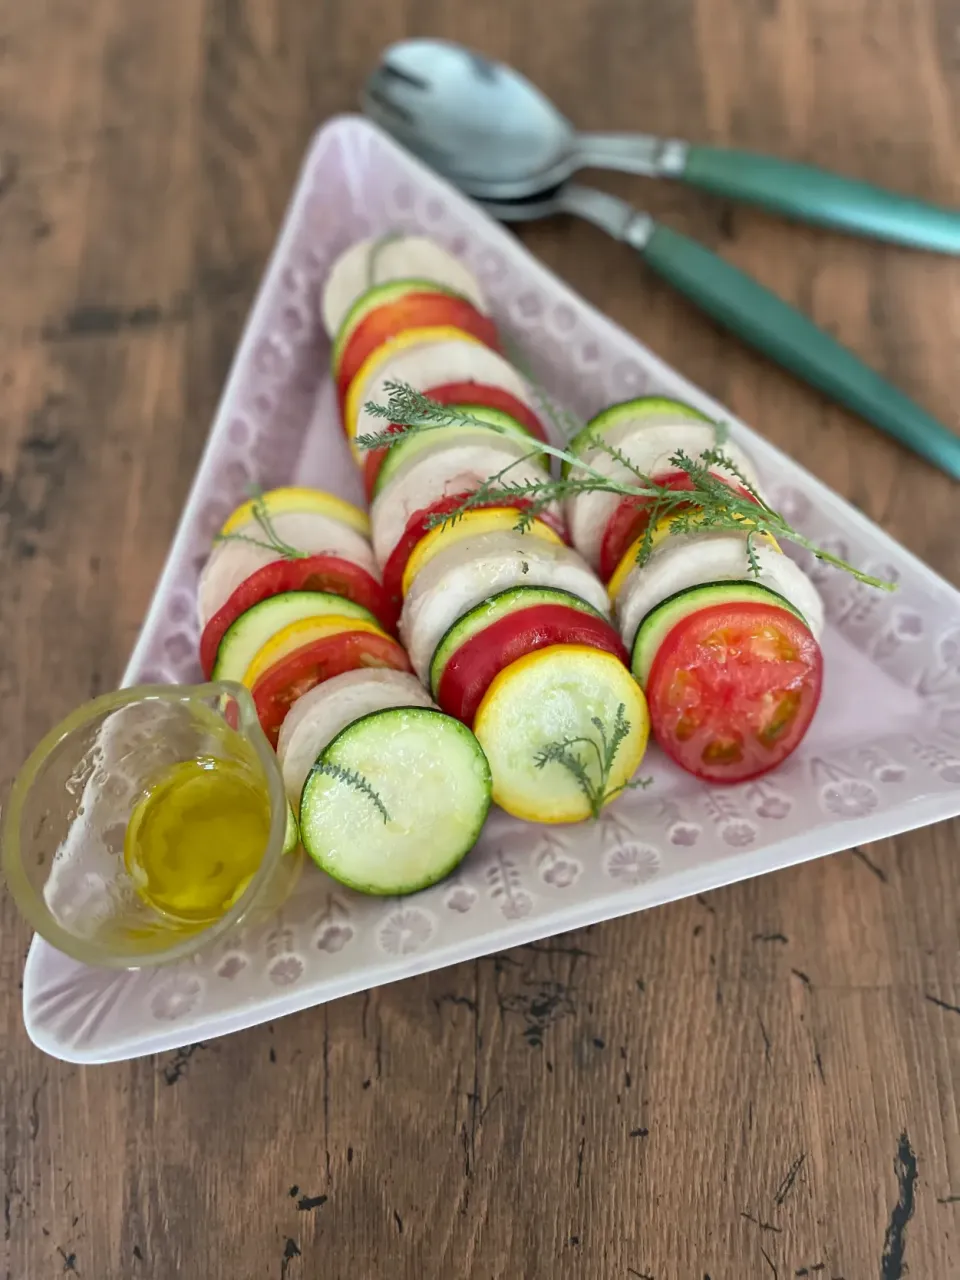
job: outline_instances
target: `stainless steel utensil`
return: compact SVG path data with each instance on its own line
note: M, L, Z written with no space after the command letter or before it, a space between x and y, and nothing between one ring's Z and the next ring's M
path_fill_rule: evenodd
M759 205L790 217L863 235L948 253L960 253L960 214L812 167L744 151L703 146L642 134L580 133L539 90L515 70L461 46L442 40L407 40L387 48L365 88L363 105L367 114L416 153L472 195L482 199L519 199L555 188L583 168L603 168L674 179L728 198Z

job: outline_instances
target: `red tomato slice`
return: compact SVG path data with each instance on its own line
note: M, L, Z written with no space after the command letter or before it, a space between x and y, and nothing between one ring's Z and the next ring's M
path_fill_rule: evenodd
M601 544L599 573L604 583L609 581L630 545L642 534L648 522L648 514L652 499L627 497L622 500L607 524ZM693 486L693 481L685 472L678 471L651 477L656 483L667 485L672 491L689 491ZM716 476L743 497L751 498L750 494L739 484L729 482L726 477Z
M411 515L402 535L383 568L383 586L391 605L395 610L399 609L403 596L402 585L405 568L416 545L430 530L432 517L446 515L460 507L470 496L470 491L463 491L443 498ZM542 513L538 516L566 541L567 533L562 523L549 513ZM505 504L503 498L493 497L486 502L478 503L476 509L483 507L501 507ZM530 506L529 500L511 498L509 506L523 510Z
M495 386L467 381L436 386L422 394L441 404L477 405L507 413L528 430L536 439L546 442L548 437L541 423L529 407L511 393ZM363 471L365 488L368 500L372 499L373 490L382 462L388 450L384 448L367 451L364 455ZM389 425L384 430L397 431L403 429L395 425Z
M256 571L240 584L219 611L210 618L203 631L200 642L200 663L206 678L211 675L219 646L225 632L241 614L268 597L288 591L324 591L344 597L370 610L385 629L395 632L398 610L392 604L383 586L364 569L350 561L333 556L317 555L300 558L277 560Z
M388 668L405 672L412 671L405 651L394 639L373 633L345 631L310 643L278 662L261 676L251 691L261 725L271 743L275 748L281 725L289 709L298 698L325 680L361 668Z
M741 782L760 776L781 763L796 748L807 731L819 701L822 678L822 655L819 645L803 622L789 611L760 603L741 603L710 605L686 617L669 631L653 661L646 689L654 736L661 747L680 767L710 782Z
M480 405L509 414L538 440L549 442L547 432L537 416L524 402L510 392L496 386L468 381L440 385L423 393L440 404Z
M609 623L563 605L541 604L507 615L475 635L456 650L443 669L437 692L437 701L443 710L471 726L478 708L494 678L508 665L535 650L559 644L586 645L612 654L628 664L628 657L619 635Z
M366 361L383 343L407 330L449 326L470 334L492 350L501 351L495 324L467 300L442 293L411 293L397 300L375 308L360 321L347 340L336 373L337 391L341 406L353 379Z

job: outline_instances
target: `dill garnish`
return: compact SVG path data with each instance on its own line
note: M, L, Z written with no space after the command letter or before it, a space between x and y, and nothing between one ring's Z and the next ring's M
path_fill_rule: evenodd
M607 443L600 435L592 435L584 443L618 462L627 474L625 479L608 476L567 450L532 438L530 452L511 460L477 487L456 510L432 519L431 526L453 523L467 511L497 499L507 505L522 503L516 528L525 532L546 507L577 494L593 491L646 500L649 518L637 552L637 564L645 564L654 547L654 531L667 520L669 536L679 536L705 530L745 533L748 567L753 576L760 573L756 542L763 537L804 547L817 559L847 573L861 583L880 590L895 591L894 583L868 574L820 546L789 524L785 517L768 505L722 448L722 439L711 449L692 459L681 449L670 458L670 467L687 475L691 487L680 491L658 482L635 466L621 450ZM391 382L385 388L389 397L386 405L369 402L364 407L371 416L389 424L393 429L359 436L355 442L363 451L391 446L404 436L458 426L509 434L505 429L452 406L439 404L406 384ZM509 475L519 464L544 453L569 464L569 474L519 481ZM735 477L743 492L732 488L710 469L721 467Z
M252 508L253 520L263 533L263 539L240 533L218 533L215 537L214 542L240 541L277 553L280 558L290 560L307 558L309 553L298 549L285 542L278 534L271 518L262 494L258 493L253 497Z
M630 731L630 724L625 715L625 705L621 703L618 707L610 735L599 717L591 717L591 723L597 729L598 738L579 735L548 744L536 752L535 767L541 771L550 763L558 764L574 777L589 806L592 816L596 819L604 805L625 789L649 786L651 779L642 779L609 788L609 780L617 752ZM579 749L586 748L586 756Z
M364 795L375 805L385 825L391 820L390 815L380 795L363 775L357 772L321 759L314 764L311 773L330 777L347 785Z

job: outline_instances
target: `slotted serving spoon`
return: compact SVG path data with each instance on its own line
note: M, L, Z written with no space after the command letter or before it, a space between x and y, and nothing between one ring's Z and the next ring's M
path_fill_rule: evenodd
M582 217L635 248L654 271L722 325L784 367L882 429L955 478L960 478L960 439L797 310L696 241L657 223L647 214L614 197L567 181L572 173L588 164L645 173L671 172L690 181L687 164L693 151L687 144L617 135L579 135L538 91L514 71L447 42L416 40L389 47L366 85L362 100L365 112L404 145L481 203L492 216L508 223L564 213ZM943 250L960 250L960 216L827 174L763 157L748 157L756 166L738 163L720 171L739 174L738 187L724 186L721 194L751 200L805 219ZM808 173L825 180L811 190L807 204L794 199ZM744 155L717 151L713 158Z

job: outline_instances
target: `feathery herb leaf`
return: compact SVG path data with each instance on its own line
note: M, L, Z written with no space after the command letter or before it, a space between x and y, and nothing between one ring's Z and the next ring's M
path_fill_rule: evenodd
M381 797L366 778L362 774L330 762L320 759L314 765L311 772L332 778L349 786L367 797L375 805L385 825L391 820L390 815Z
M613 726L608 736L607 728L599 717L592 717L591 722L598 732L598 738L575 736L548 744L535 754L535 767L540 770L552 763L558 764L573 776L586 800L594 820L598 817L604 805L624 789L649 786L652 779L640 779L610 788L609 782L616 756L631 727L626 717L624 704L619 704ZM586 752L586 758L581 752L580 747Z
M278 534L269 513L262 492L257 492L253 499L252 508L253 520L263 533L263 539L237 532L227 533L219 533L214 537L215 542L235 541L248 543L272 552L276 552L279 558L290 560L307 558L309 553L298 549L285 542Z
M593 491L647 500L650 517L638 548L637 563L645 564L654 547L654 530L669 520L668 535L677 536L705 530L745 533L748 570L756 576L761 569L756 546L761 537L791 542L808 550L816 559L840 569L867 586L888 591L896 590L895 584L866 573L820 546L790 525L787 519L768 505L719 445L693 460L681 449L670 458L670 466L689 477L691 489L675 490L643 473L623 452L596 435L588 443L618 463L627 476L609 476L567 450L535 440L529 453L511 461L481 484L454 512L433 518L431 525L446 525L493 498L508 505L522 501L529 508L519 512L517 528L524 531L543 509L570 496ZM391 446L404 436L455 426L475 427L501 434L508 434L504 429L451 406L438 404L404 383L390 383L385 387L389 397L387 405L369 402L364 406L370 415L393 424L394 430L358 437L357 446L365 450ZM542 480L512 480L509 475L520 463L545 452L571 465L567 477L545 476ZM720 468L736 478L743 492L730 487L711 468Z

